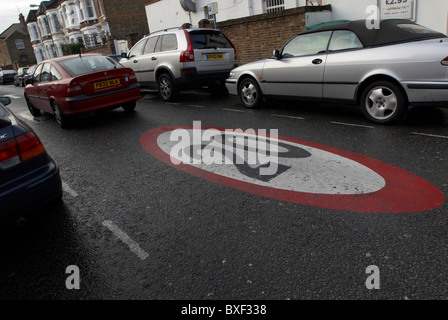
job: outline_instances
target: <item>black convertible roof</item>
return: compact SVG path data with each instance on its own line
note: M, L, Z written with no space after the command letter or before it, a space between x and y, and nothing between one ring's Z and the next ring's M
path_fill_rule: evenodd
M387 20L381 20L379 29L367 29L366 20L357 20L328 25L309 30L300 34L308 34L322 31L343 30L349 30L353 32L357 35L363 46L376 46L403 42L442 38L447 38L446 34L427 29L430 32L424 32L420 33L416 32L412 32L409 28L403 28L398 25L411 25L420 26L412 21L404 19L391 19Z

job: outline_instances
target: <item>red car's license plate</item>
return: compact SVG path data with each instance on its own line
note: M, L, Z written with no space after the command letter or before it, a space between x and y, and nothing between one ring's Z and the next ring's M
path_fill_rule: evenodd
M120 84L120 79L118 78L109 80L105 81L102 81L94 83L94 89L96 90L118 85Z

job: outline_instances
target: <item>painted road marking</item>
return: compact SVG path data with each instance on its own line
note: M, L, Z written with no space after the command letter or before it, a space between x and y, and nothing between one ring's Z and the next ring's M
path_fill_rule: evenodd
M10 98L13 99L18 99L23 98L21 96L13 95L5 95L5 96Z
M412 132L412 134L417 135L419 135L431 137L441 138L448 139L448 136L437 135L431 134L422 133L416 132Z
M149 255L133 240L123 231L111 221L109 220L105 220L102 224L110 230L115 236L116 237L128 246L132 252L138 256L141 260L145 260Z
M294 119L300 120L304 120L306 119L302 117L292 116L284 115L276 114L272 114L272 116L285 118Z
M371 126L355 124L339 122L331 121L331 123L339 125L343 125L348 126L358 127L374 129L376 127Z
M71 188L70 187L68 184L63 181L62 180L62 185L63 191L71 195L71 196L75 198L78 197L78 193Z
M23 118L30 121L35 122L40 122L34 118L31 114L28 113L30 112L21 112L23 113L19 113L18 115Z
M234 112L238 112L242 113L245 111L241 110L226 108L222 108L222 110Z
M205 108L205 106L197 105L189 105L190 107L201 108Z
M179 105L179 103L173 102L165 102L166 104L173 105Z
M171 157L171 151L180 140L171 139L172 131L193 133L193 126L177 127L173 126L148 130L141 136L140 143L148 153L178 169L209 181L262 196L279 200L312 206L331 209L361 212L394 213L421 212L432 210L442 205L445 199L444 193L428 182L402 169L362 155L332 147L288 137L275 137L246 134L246 140L259 139L274 141L278 144L278 170L271 176L260 176L261 166L251 166L246 163L240 164L207 164L205 157L203 162L198 164L183 163L176 165ZM207 128L195 129L199 134L211 129L219 131L213 138L213 143L227 138L224 128ZM187 150L205 150L208 146L201 143L197 146L188 140ZM233 155L238 152L232 149Z

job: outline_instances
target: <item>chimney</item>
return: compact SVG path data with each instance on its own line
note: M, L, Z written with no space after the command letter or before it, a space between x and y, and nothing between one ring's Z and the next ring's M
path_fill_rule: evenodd
M24 15L21 13L19 15L19 20L23 27L24 26L26 29L26 24Z

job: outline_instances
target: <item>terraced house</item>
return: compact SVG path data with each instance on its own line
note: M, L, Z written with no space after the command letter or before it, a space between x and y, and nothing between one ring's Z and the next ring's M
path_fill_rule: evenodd
M117 0L52 0L41 2L37 9L29 11L26 21L27 28L31 39L35 56L38 62L46 59L64 55L63 44L82 44L85 52L101 52L105 54L120 54L149 32L144 5L148 0L135 0L124 2Z

